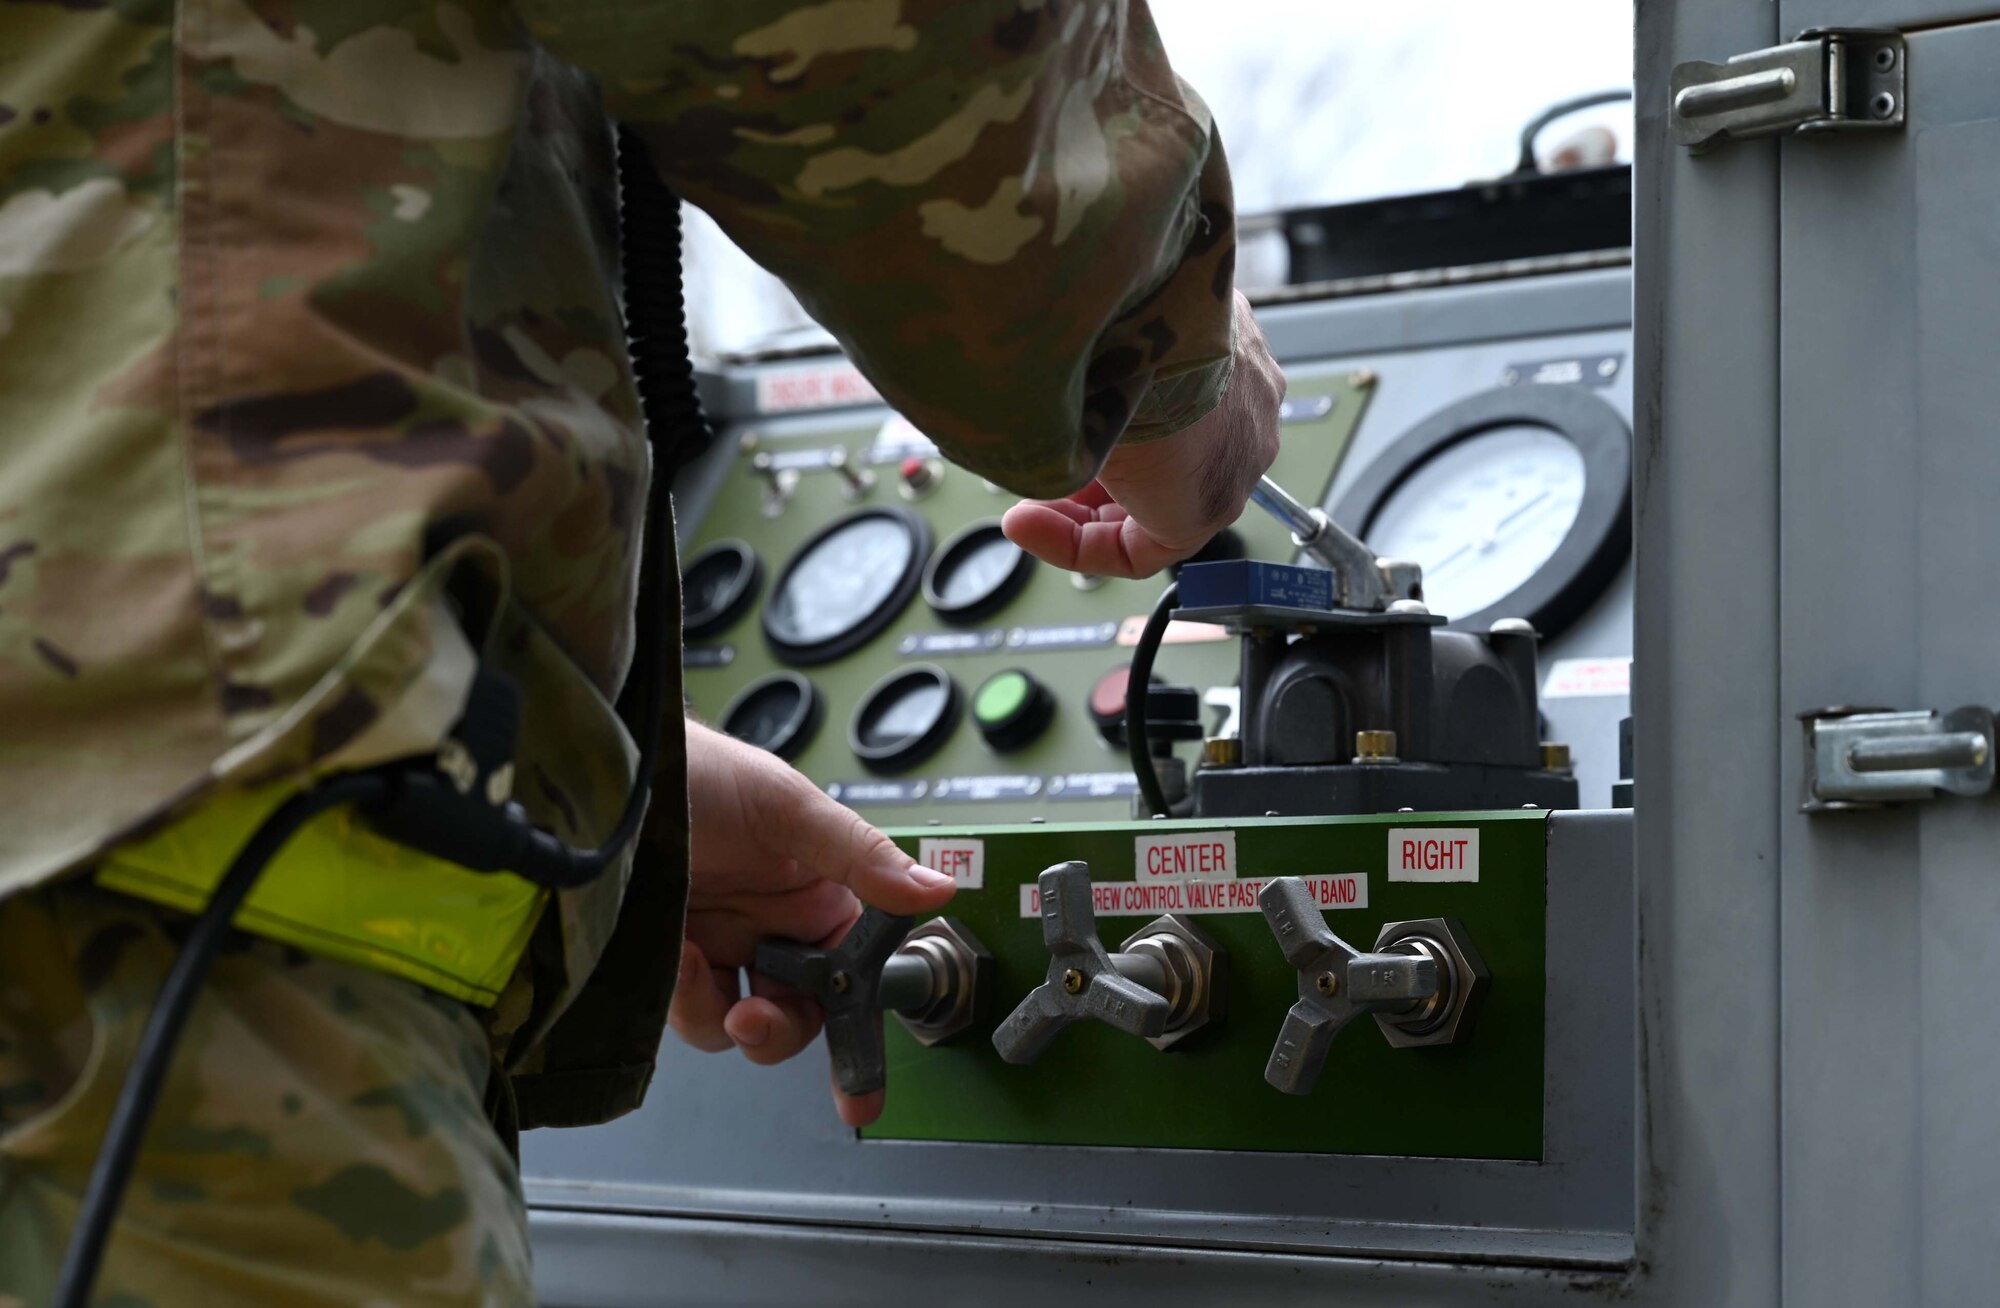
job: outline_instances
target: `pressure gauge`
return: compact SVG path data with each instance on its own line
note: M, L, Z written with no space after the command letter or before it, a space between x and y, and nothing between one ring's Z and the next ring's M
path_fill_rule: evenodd
M762 565L753 549L740 540L724 540L707 547L687 562L682 574L683 636L688 641L700 640L721 633L738 620L749 606L762 579Z
M1034 570L1035 560L1005 536L998 520L972 524L943 544L926 570L922 588L926 602L945 622L970 623L998 611L1026 585Z
M721 729L727 734L767 750L783 759L792 760L809 746L823 718L823 701L816 687L799 673L779 672L760 679L744 689L724 711L720 719Z
M1450 406L1403 436L1366 469L1333 515L1381 557L1412 561L1422 566L1424 602L1458 628L1483 630L1500 617L1526 618L1547 638L1574 621L1614 577L1630 555L1630 429L1617 411L1593 394L1571 387L1530 385L1485 392Z
M872 771L888 773L905 770L926 759L945 743L957 724L963 704L956 681L936 665L918 664L901 668L866 692L856 710L849 734L850 747L861 762Z
M931 541L930 528L920 516L898 505L867 508L839 519L806 542L780 572L764 611L763 625L768 644L780 659L801 666L826 662L858 648L892 622L915 593Z

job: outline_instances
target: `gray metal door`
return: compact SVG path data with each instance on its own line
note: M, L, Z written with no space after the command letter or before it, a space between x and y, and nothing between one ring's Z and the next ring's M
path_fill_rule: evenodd
M1645 1046L1640 1268L1669 1302L1847 1305L1996 1303L1992 1253L2000 1233L2000 1134L1988 1125L2000 1071L2000 806L1992 797L1919 800L1867 811L1803 814L1810 772L1798 713L1834 704L1945 710L2000 701L2000 527L1992 511L2000 473L2000 27L1996 6L1871 0L1684 0L1640 6L1637 338L1640 358L1638 664L1640 925ZM1900 130L1724 142L1698 158L1678 142L1670 114L1675 64L1728 59L1836 23L1895 28L1905 36Z
M1857 20L1907 28L1947 7L1952 21L1907 35L1907 126L1901 133L1789 141L1780 146L1780 702L1789 712L1836 704L1943 709L2000 702L2000 240L2000 20L1966 21L1964 5L1928 6L1920 16L1847 0L1782 5L1782 27ZM1987 1305L2000 1300L1992 1258L2000 1231L2000 1137L1991 1115L2000 1075L2000 809L1991 797L1913 802L1890 810L1785 816L1781 839L1783 1277L1788 1304ZM1783 750L1789 796L1807 785L1802 748Z
M2000 1136L1989 1125L2000 1069L2000 807L1992 798L1926 798L1856 812L1800 812L1815 776L1795 714L1834 705L1945 710L2000 701L2000 523L1991 512L2000 477L2000 13L1989 5L1786 0L1766 43L1834 23L1897 29L1907 44L1860 66L1906 73L1900 130L1731 142L1694 159L1665 132L1641 197L1639 337L1653 316L1660 348L1652 431L1668 454L1641 516L1641 660L1650 625L1677 666L1641 672L1639 720L1657 738L1640 759L1641 935L1666 942L1646 971L1668 1073L1648 1075L1650 1100L1670 1128L1652 1183L1666 1258L1692 1252L1673 1238L1704 1197L1777 1230L1773 1258L1748 1240L1700 1240L1751 1281L1715 1286L1733 1299L1804 1305L1995 1303L1992 1251L2000 1234ZM1640 73L1664 111L1670 65L1746 53L1709 44L1728 14L1768 23L1767 5L1690 3L1653 18ZM1735 1058L1719 1057L1714 1005L1739 985L1744 1009ZM1708 1172L1701 1162L1728 1138L1719 1109L1735 1109L1743 1155ZM1768 1169L1766 1111L1775 1112L1776 1193L1756 1187ZM1694 908L1737 953L1703 948ZM1687 539L1709 525L1740 555ZM1672 851L1648 858L1649 820ZM1770 952L1776 959L1776 1010L1765 999Z

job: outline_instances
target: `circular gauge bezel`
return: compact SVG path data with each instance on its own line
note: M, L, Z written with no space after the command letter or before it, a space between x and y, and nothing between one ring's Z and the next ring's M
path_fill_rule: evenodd
M782 760L791 761L810 746L823 720L824 700L816 686L803 675L792 672L777 672L758 679L747 686L731 700L718 720L720 729L733 738L757 744L729 729L732 719L757 698L781 686L791 686L798 695L798 703L792 714L784 723L774 744L761 746Z
M1581 458L1585 478L1577 515L1555 552L1530 578L1501 599L1474 614L1447 615L1449 629L1484 631L1501 618L1525 618L1546 639L1562 632L1588 609L1630 559L1632 442L1629 424L1617 410L1595 394L1569 387L1526 385L1498 388L1470 396L1434 414L1402 436L1367 467L1339 503L1333 517L1366 541L1378 513L1404 482L1445 449L1499 428L1522 425L1542 429L1569 441Z
M951 568L961 565L966 558L995 538L1006 540L998 518L974 523L955 534L939 547L924 570L921 589L925 602L945 622L955 624L974 622L997 612L1018 595L1032 577L1036 562L1033 556L1007 541L1017 552L1016 563L997 585L970 601L955 604L945 600L940 593L939 580L946 578Z
M931 550L932 532L925 518L902 506L881 505L860 509L835 520L811 536L792 554L773 582L764 607L762 624L766 643L776 657L795 666L812 666L825 663L859 649L893 623L916 593ZM797 642L772 629L773 601L785 591L798 567L829 539L857 522L871 518L887 518L902 526L910 535L911 550L893 589L881 603L842 632L822 641Z
M852 753L871 771L884 774L905 771L936 754L957 727L963 708L963 696L954 678L936 664L911 664L900 668L871 687L860 699L849 726L848 741ZM873 712L891 701L891 696L906 693L906 684L920 681L944 687L945 701L935 719L920 731L886 745L870 745L863 740L863 727Z
M740 619L754 600L763 580L763 563L753 548L741 540L727 539L715 542L695 554L682 568L683 597L686 593L686 579L712 559L726 555L737 560L737 570L730 589L722 601L698 613L683 612L683 640L701 640L722 634Z

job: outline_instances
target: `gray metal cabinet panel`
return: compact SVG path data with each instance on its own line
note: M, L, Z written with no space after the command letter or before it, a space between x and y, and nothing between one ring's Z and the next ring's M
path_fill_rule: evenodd
M1992 507L2000 482L2000 370L1994 366L2000 325L2000 24L1985 23L1912 34L1908 130L1890 137L1790 143L1783 153L1783 700L1790 711L1839 702L1915 708L1993 702L2000 687L2000 591ZM1877 812L1787 818L1784 839L1784 1241L1787 1302L1806 1304L1991 1304L1991 1249L2000 1232L2000 1137L1987 1124L2000 1061L2000 1014L1989 998L2000 983L2000 883L1992 802L1959 801ZM1803 758L1795 748L1786 755L1788 790L1801 794Z

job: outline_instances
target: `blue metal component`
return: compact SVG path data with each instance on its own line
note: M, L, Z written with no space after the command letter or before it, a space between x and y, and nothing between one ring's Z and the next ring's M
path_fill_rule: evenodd
M1179 576L1180 606L1189 609L1216 609L1251 605L1328 610L1334 606L1334 576L1328 570L1252 560L1232 560L1184 565Z

